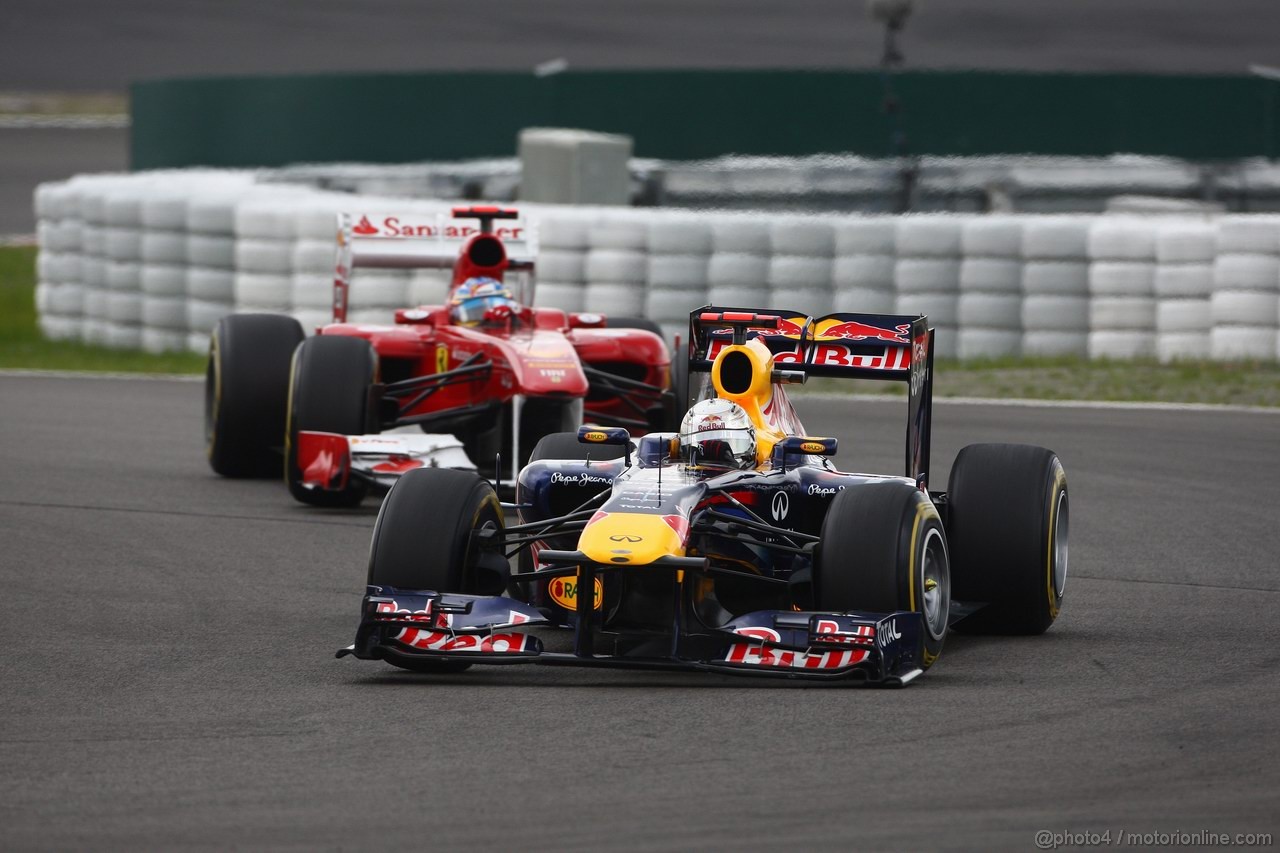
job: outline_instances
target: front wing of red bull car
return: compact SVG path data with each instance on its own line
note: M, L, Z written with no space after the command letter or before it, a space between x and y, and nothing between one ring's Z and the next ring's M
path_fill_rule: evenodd
M756 464L720 469L683 453L677 433L653 433L633 442L625 429L589 427L544 438L519 477L516 523L509 525L492 487L473 473L440 469L411 470L392 489L375 524L366 593L355 643L337 653L427 672L459 671L475 664L525 663L695 670L904 686L937 662L948 630L1035 634L1049 628L1061 606L1067 563L1068 506L1065 473L1052 451L1021 445L971 445L958 454L945 492L928 489L933 336L925 317L841 314L820 317L708 307L691 314L689 361L691 396L724 398L742 407L755 424ZM833 465L837 439L806 434L785 389L816 374L904 381L909 386L904 476L840 471Z

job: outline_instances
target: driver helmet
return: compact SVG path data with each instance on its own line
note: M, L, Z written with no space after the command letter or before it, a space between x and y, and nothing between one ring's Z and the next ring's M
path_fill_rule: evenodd
M728 400L716 398L697 402L686 414L681 425L679 438L682 452L689 463L742 469L754 468L756 464L756 439L754 425L745 410L739 405Z
M514 312L517 307L511 292L501 281L488 277L473 277L466 280L455 289L450 301L450 316L455 324L467 326L475 326L481 323L489 309L501 305L506 305Z

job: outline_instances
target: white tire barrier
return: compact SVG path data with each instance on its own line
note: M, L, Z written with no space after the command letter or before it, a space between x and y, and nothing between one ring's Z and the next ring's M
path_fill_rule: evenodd
M961 248L963 254L958 279L957 322L958 326L957 355L962 359L1016 356L1020 353L1023 335L1021 281L1022 277L1022 222L1012 217L988 217L971 219L962 225Z
M894 217L878 217L874 218L857 218L839 221L834 226L834 246L835 256L832 267L833 311L873 313L893 313L896 296L894 284L896 253L895 245L896 229Z
M1047 216L1021 215L813 216L526 205L523 210L538 229L540 246L536 304L567 310L650 317L670 334L685 333L688 312L707 302L744 308L928 313L938 333L937 353L967 358L1029 354L1277 359L1280 338L1280 217L1255 215L1141 218L1117 215ZM203 351L215 319L233 311L279 311L307 318L308 330L331 313L336 214L342 210L399 211L416 216L447 212L448 202L363 198L301 186L260 184L251 173L192 172L80 177L36 189L39 252L37 296L41 327L49 336L164 351L180 344ZM448 271L361 272L352 281L351 320L387 324L398 306L442 304L448 293Z
M958 304L963 218L954 216L909 216L899 219L895 239L897 257L894 276L897 298L895 304L897 313L927 312L936 329L935 352L938 357L956 357L958 348Z
M1210 299L1212 326L1210 337L1210 356L1222 360L1276 358L1280 340L1280 217L1268 216L1227 216L1218 221L1218 252L1213 265L1214 289Z
M414 270L406 287L406 304L410 306L443 305L447 300L450 282L450 272L442 270ZM535 304L541 304L542 283L538 283L535 295ZM332 297L332 276L330 276L329 293Z

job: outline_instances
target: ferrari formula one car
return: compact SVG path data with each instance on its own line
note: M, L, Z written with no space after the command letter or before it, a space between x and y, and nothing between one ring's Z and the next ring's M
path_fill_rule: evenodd
M391 489L375 525L360 624L353 645L337 652L417 671L454 672L476 664L530 663L713 671L905 685L937 661L948 629L1015 634L1041 634L1059 614L1067 569L1068 493L1064 470L1055 453L1035 446L971 444L956 457L946 492L928 490L933 336L924 316L837 314L818 318L707 307L691 315L689 365L697 398L676 433L651 433L633 443L625 429L589 426L543 438L520 475L516 523L508 526L494 489L474 473L439 469L412 470ZM833 465L837 439L806 434L785 389L814 375L899 380L909 384L904 476L839 472Z
M227 476L278 476L283 451L286 482L295 498L309 504L338 507L358 503L371 488L385 491L403 472L426 466L488 469L501 482L513 486L520 467L542 436L576 428L584 419L641 433L668 425L679 413L669 386L669 353L656 325L647 321L532 307L535 248L522 222L495 229L495 222L516 221L516 211L489 207L455 208L453 220L414 222L405 217L340 216L333 321L306 340L299 322L285 315L233 315L220 320L212 336L206 380L205 426L208 458L215 472ZM359 267L400 268L453 267L449 304L398 310L394 326L346 323L350 276Z

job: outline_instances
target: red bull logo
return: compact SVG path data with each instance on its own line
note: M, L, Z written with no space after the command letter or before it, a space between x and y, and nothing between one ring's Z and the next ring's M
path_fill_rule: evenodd
M892 330L878 327L856 321L840 322L825 328L818 327L816 337L820 339L827 338L837 338L851 340L878 340L899 343L909 343L910 324L903 324L895 326Z
M719 416L708 416L701 419L694 432L715 431L724 430L725 426L724 421Z

